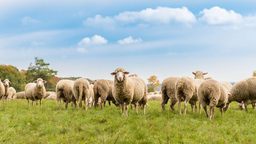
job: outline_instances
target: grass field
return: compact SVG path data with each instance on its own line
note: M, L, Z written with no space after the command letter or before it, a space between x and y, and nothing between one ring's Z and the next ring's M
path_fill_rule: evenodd
M256 128L255 124L256 112L249 106L248 112L237 110L237 103L232 103L229 110L221 117L219 110L215 108L215 115L212 121L205 117L205 113L191 113L189 105L187 115L179 115L176 107L176 111L172 112L166 104L167 111L161 111L160 101L150 101L146 111L146 115L143 115L143 111L139 109L139 114L136 114L135 111L129 109L127 117L122 116L119 108L113 105L109 106L107 104L104 110L91 108L87 111L79 110L69 106L67 110L59 110L58 105L56 101L43 101L43 106L28 106L26 100L14 100L7 103L1 103L0 110L0 143L123 143L143 143L147 144L152 143L256 143Z

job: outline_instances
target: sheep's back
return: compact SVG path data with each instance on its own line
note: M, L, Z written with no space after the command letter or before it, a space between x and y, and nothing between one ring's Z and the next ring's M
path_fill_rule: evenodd
M74 81L70 80L61 80L57 83L56 88L57 99L61 98L61 96L63 96L62 98L65 100L63 101L70 100L73 98L71 97L70 96L74 95L71 93L73 93L72 91L74 83Z
M209 80L202 82L198 89L198 96L200 101L203 101L208 103L209 105L210 100L215 99L216 101L220 101L219 100L221 96L221 91L220 87L221 85L215 80Z
M28 83L25 87L25 98L28 99L33 99L33 93L34 87L37 85L34 83Z
M133 83L133 87L134 93L133 98L133 102L137 102L141 100L145 94L146 93L145 89L146 91L146 84L141 78L137 77L129 77L128 80L132 81L129 83Z
M178 77L168 77L170 78L166 78L162 83L161 89L162 93L165 93L169 96L167 97L175 96L175 87L176 81L180 78Z

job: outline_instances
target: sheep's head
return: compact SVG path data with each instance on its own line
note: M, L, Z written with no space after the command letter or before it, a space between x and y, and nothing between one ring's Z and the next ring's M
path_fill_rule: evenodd
M126 74L129 74L129 72L127 72L122 68L118 68L113 72L112 71L111 75L115 75L115 79L119 82L122 82L124 79Z
M36 83L37 87L42 88L42 87L45 85L43 84L48 82L40 78L39 78L33 82Z
M197 72L193 72L191 73L195 75L194 79L204 79L204 75L208 74L209 73L204 73L201 71L195 71Z
M10 79L6 79L2 82L6 88L7 87L9 87L12 83L8 80Z

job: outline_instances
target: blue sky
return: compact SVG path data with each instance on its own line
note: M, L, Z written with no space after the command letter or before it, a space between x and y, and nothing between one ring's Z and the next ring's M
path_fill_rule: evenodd
M170 1L162 0L157 1L127 0L122 1L118 0L74 0L70 1L54 0L23 0L22 2L18 0L0 0L0 64L13 65L20 69L27 69L30 63L34 61L34 57L42 58L47 62L51 64L50 68L58 71L58 76L64 77L73 76L79 76L94 79L113 79L110 73L119 67L122 67L131 73L136 73L145 80L152 75L156 75L161 81L170 76L188 76L193 77L192 71L200 70L204 72L208 72L208 76L220 81L231 81L235 82L246 78L252 76L253 71L256 70L255 64L256 58L256 39L256 2L249 0L228 0L224 1L220 0L209 1L197 0L193 1L187 0L174 0Z

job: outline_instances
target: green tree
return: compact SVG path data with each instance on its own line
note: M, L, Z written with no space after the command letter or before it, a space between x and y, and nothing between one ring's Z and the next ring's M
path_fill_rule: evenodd
M41 78L47 81L47 84L46 82L45 86L48 91L49 89L53 91L56 84L52 79L53 79L56 74L57 76L57 71L54 70L49 68L48 66L50 65L49 63L45 63L43 59L38 59L40 58L35 57L35 63L33 66L31 62L26 73L26 81L27 83L32 82L38 78Z
M151 76L148 80L149 85L148 90L148 92L153 92L157 89L159 88L160 83L156 76Z
M18 68L15 67L11 65L0 65L0 77L1 81L5 81L3 80L8 79L10 80L12 84L11 86L14 87L17 92L24 90L24 87L26 83L25 82L25 74L19 71Z

